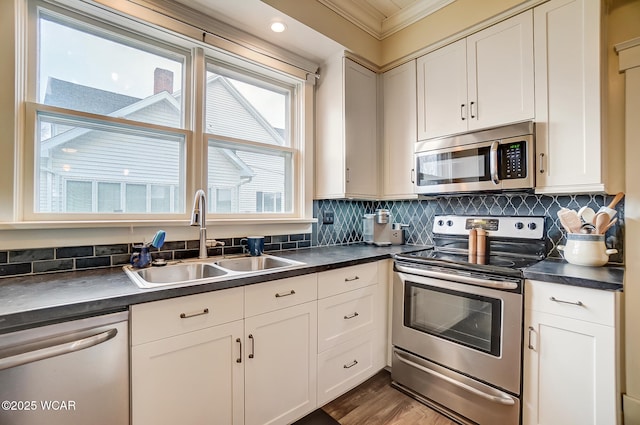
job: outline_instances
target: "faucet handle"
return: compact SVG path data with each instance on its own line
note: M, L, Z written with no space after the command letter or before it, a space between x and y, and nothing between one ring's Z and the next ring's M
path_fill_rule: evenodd
M214 239L207 239L206 241L206 245L207 247L224 246L225 244L225 242L216 240Z

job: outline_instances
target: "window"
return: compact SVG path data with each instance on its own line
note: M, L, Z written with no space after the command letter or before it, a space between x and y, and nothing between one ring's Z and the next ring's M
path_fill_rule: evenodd
M207 76L205 132L208 138L208 186L216 189L231 186L237 187L238 199L229 212L244 214L271 212L291 212L293 204L294 151L291 147L289 110L294 87L280 84L229 68L210 64ZM281 201L276 208L274 200L268 208L256 202L259 193L264 191L278 193Z
M198 187L208 187L208 208L212 214L256 216L265 213L294 218L302 213L297 207L301 189L295 183L299 175L299 135L293 125L301 107L297 94L305 83L300 79L206 46L199 40L189 41L181 36L99 10L99 19L91 16L92 5L79 4L81 14L38 0L29 0L31 10L37 18L31 21L30 38L38 41L28 55L36 64L28 79L27 127L36 129L27 142L24 180L33 192L25 197L24 218L31 220L100 220L184 218ZM193 124L198 116L204 117L202 128L192 129ZM199 87L205 87L204 96L189 97ZM188 173L203 168L204 173Z

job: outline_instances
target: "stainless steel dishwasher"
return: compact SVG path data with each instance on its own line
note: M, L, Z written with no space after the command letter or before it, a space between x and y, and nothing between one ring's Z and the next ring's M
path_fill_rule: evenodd
M128 312L119 312L0 335L0 424L5 425L71 425L75 424L114 425L129 424L129 363Z

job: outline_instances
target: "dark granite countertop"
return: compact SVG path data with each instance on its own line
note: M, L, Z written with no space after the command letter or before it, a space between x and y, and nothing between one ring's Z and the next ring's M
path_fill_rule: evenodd
M252 276L239 276L215 283L194 285L179 287L162 287L151 289L139 289L126 275L122 268L99 269L51 274L46 274L0 279L0 334L17 330L115 311L127 309L129 305L247 285L277 279L312 273L390 258L393 254L423 249L427 247L404 245L400 246L382 247L360 244L340 246L319 247L277 252L271 254L305 263L304 266Z
M524 278L529 279L585 287L603 290L618 291L623 290L624 268L620 266L612 266L594 267L582 266L571 264L563 260L547 259L525 269L524 270Z

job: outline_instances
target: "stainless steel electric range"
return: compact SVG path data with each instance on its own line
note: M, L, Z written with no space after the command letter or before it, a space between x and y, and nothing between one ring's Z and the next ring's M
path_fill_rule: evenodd
M433 225L434 249L395 255L393 294L393 316L392 339L393 346L392 377L393 385L460 422L467 424L508 425L521 423L521 367L523 320L523 269L545 257L544 217L462 216L436 216Z

